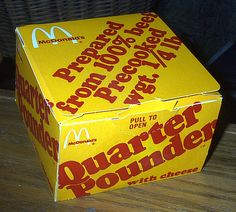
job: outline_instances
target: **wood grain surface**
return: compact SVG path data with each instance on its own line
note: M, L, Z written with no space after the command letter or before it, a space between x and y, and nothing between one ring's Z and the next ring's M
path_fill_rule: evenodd
M24 126L14 101L14 96L13 92L0 90L0 211L86 211L90 212L101 211L120 211L124 212L128 211L178 211L182 212L189 211L236 211L236 166L235 162L236 142L236 125L228 125L223 134L214 140L215 144L203 171L199 173L151 183L112 191L93 195L88 197L55 203L49 189L37 155L32 144L29 140Z

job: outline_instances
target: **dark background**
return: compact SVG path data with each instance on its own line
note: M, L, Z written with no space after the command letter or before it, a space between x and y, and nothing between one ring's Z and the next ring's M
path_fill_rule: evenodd
M221 85L221 92L224 96L226 108L228 117L231 121L236 119L236 61L236 49L235 45L236 35L236 0L144 0L73 0L69 1L63 0L40 0L36 1L28 0L0 0L0 88L14 90L15 62L15 35L14 31L17 26L33 23L41 23L70 20L133 13L148 11L153 11L158 13L159 15L182 40L198 59L202 62Z

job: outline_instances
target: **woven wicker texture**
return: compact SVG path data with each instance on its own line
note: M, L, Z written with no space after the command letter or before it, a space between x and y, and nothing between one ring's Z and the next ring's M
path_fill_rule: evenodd
M0 51L3 56L14 57L15 53L15 36L14 31L15 27L22 25L33 23L42 23L80 19L105 16L125 14L140 12L149 11L151 6L151 0L68 0L39 0L35 1L31 0L0 0Z

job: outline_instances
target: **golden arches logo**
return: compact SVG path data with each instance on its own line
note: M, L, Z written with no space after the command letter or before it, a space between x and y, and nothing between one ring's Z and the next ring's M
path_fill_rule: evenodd
M68 38L72 38L71 40L74 44L79 42L75 39L73 39L73 36L66 30L61 27L57 26L52 26L49 33L43 29L38 27L38 28L33 29L32 34L32 43L34 48L39 48L39 46L36 36L36 32L39 31L43 32L49 39L55 40L55 41L52 42L53 45L58 44L57 40L56 42L55 30L56 29L57 29L63 32Z
M71 129L68 133L65 139L63 148L66 149L68 145L70 142L69 143L69 139L72 133L72 135L73 135L76 142L75 143L75 145L77 145L80 143L76 143L79 142L81 140L81 136L83 135L87 138L85 139L89 142L85 142L89 145L92 143L88 140L90 140L90 136L89 131L85 128L81 128L78 132L78 134L75 129Z

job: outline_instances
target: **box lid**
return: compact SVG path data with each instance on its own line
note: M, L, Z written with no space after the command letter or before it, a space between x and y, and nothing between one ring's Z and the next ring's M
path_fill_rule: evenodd
M146 13L142 14L136 14L101 18L55 23L30 25L17 28L16 30L41 89L46 99L51 102L53 114L61 120L90 113L123 109L128 108L132 105L157 100L168 100L211 92L219 90L219 85L208 72L166 25L155 13Z

